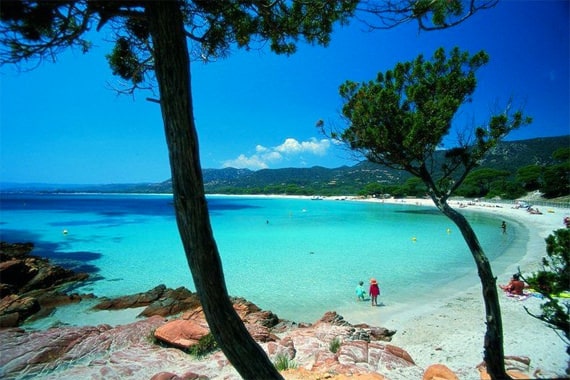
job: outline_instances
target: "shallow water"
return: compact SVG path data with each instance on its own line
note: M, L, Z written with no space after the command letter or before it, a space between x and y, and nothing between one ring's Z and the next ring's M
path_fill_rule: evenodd
M395 305L444 286L476 270L472 257L457 228L435 209L408 204L392 204L282 198L210 196L208 200L212 225L222 260L228 290L231 295L244 297L265 309L271 310L283 318L299 321L313 322L329 310L341 310L355 306L354 288L361 279L366 284L372 276L379 281L382 292L380 300L384 305ZM171 287L183 286L194 290L175 222L171 195L21 195L3 194L1 200L1 240L12 242L32 241L37 245L34 254L49 257L55 262L77 270L89 272L94 280L72 291L103 296L116 296L145 291L161 283ZM502 235L500 227L501 220L484 214L466 212L466 216L475 230L489 258L495 259L524 234L514 223L510 225L508 234ZM87 324L76 306L36 325L44 328L51 323Z

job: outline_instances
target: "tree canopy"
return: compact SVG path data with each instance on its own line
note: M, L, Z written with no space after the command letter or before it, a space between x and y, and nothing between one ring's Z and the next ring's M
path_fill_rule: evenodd
M351 149L361 152L371 161L397 169L405 170L420 178L426 178L427 173L435 182L429 187L440 196L445 195L445 199L458 188L469 172L478 165L485 153L512 130L530 122L530 118L524 117L520 110L509 116L508 110L492 117L488 124L477 128L472 133L458 134L458 146L447 151L444 163L439 167L434 167L434 153L440 148L443 137L450 133L454 116L462 104L469 101L476 87L475 72L490 60L483 50L473 55L455 48L448 54L441 48L435 52L431 61L425 59L421 55L411 62L398 63L394 69L378 74L375 80L362 83L347 81L340 88L340 94L345 100L342 112L350 126L340 134L333 134L347 143Z

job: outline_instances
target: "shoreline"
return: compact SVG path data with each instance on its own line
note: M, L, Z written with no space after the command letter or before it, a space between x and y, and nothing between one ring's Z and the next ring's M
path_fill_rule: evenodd
M483 344L485 329L483 300L474 262L473 273L454 280L444 289L436 289L428 294L420 294L415 298L399 304L376 308L364 307L352 308L352 304L335 310L351 324L364 323L397 331L390 343L407 351L419 367L426 368L435 363L445 364L462 379L480 379L476 366L483 361ZM542 322L533 318L525 312L524 305L537 314L542 300L534 297L521 301L507 297L498 288L503 321L505 355L526 356L531 359L529 374L539 370L543 376L564 376L568 363L565 344L559 336ZM512 208L507 203L497 207L488 202L471 203L460 211L464 213L485 213L507 221L511 225L515 223L526 230L523 238L490 263L498 284L506 284L518 266L523 274L538 269L541 259L546 253L544 239L554 231L564 227L563 218L570 215L570 209L558 207L544 207L542 215L529 214L526 210ZM366 202L404 204L411 206L436 207L430 199L380 199L345 196L321 197L322 201ZM284 198L311 199L311 196L253 195L209 195L214 196L275 199ZM136 321L136 314L129 311L122 314L113 314L112 318L121 324ZM96 325L98 313L92 313L90 320L90 325ZM460 200L451 200L449 204L456 209ZM399 379L395 373L393 379ZM402 379L408 378L402 373Z
M451 283L448 289L437 291L428 297L417 297L415 304L407 303L408 308L385 313L381 309L378 313L363 315L342 314L351 324L356 321L398 330L391 343L406 350L421 368L437 363L445 364L463 379L480 378L476 366L483 361L483 346L486 327L484 321L485 315L480 282L473 263L474 273ZM525 356L531 359L529 372L544 376L564 376L569 357L566 353L566 346L560 337L544 323L528 315L524 307L535 313L539 313L542 300L533 296L523 301L508 297L498 288L503 322L504 352L508 356ZM506 284L519 267L523 274L539 269L541 258L546 255L546 244L544 239L557 229L564 228L563 218L570 215L570 209L552 207L542 210L544 214L531 214L525 210L512 208L508 204L497 207L487 202L478 202L463 208L467 212L483 212L520 225L528 231L528 240L520 242L492 262L491 265L498 284ZM403 203L435 207L431 200L419 199L408 199ZM382 200L386 203L401 203L401 200ZM357 201L383 202L380 200L362 199ZM459 201L450 201L453 208Z
M438 289L428 295L420 295L414 300L398 305L393 309L380 308L371 313L360 308L335 310L351 324L365 323L374 326L397 330L390 343L407 351L418 366L424 368L437 363L446 365L461 379L480 379L480 374L476 367L483 361L485 326L485 314L480 282L473 263L473 272L451 282L446 289ZM565 343L557 333L543 322L529 316L524 307L536 314L540 313L541 299L534 297L521 301L507 296L498 288L502 319L505 356L530 357L529 373L536 377L549 378L554 377L565 378L569 362ZM462 203L461 212L483 213L506 220L508 225L514 223L526 230L526 239L516 243L490 263L498 284L507 284L512 275L520 269L523 274L538 270L542 257L546 255L546 239L554 230L565 228L563 218L570 215L570 209L561 207L541 207L542 214L532 214L521 208L517 209L511 204L496 204L492 202L475 202L451 199L448 203L457 210ZM322 201L346 201L394 204L406 204L411 206L436 207L431 199L408 198L404 199L382 199L347 196L319 197ZM309 196L254 195L235 195L235 197L313 199Z

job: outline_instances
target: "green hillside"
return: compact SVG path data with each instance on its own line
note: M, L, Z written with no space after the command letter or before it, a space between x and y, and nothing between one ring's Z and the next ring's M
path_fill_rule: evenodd
M363 161L353 166L345 166L331 169L322 167L251 170L230 168L218 169L204 169L203 174L205 189L207 194L277 194L304 195L355 195L361 193L366 188L374 188L378 191L395 194L402 193L403 186L410 177L408 173L388 168L367 161ZM481 164L480 169L492 169L510 173L508 181L514 181L518 169L530 165L535 165L544 168L559 164L553 157L553 153L559 148L570 148L570 135L564 136L502 142L489 153ZM172 193L171 180L158 183L136 184L119 184L96 186L76 186L38 185L26 188L27 190L56 192L92 191L103 192ZM25 189L3 184L1 191L19 191ZM437 153L443 158L445 150Z

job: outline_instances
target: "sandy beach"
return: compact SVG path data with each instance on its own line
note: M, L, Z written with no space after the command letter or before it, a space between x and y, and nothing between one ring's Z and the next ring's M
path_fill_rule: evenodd
M446 289L434 290L433 294L421 296L405 307L394 310L389 307L379 308L380 312L343 314L344 318L352 323L362 322L397 330L392 343L408 351L416 363L423 368L435 363L445 364L462 379L479 379L479 373L476 367L483 359L483 341L485 329L484 319L485 315L480 283L474 267L473 275L459 280ZM531 359L530 372L543 378L564 376L568 363L565 344L558 334L543 323L527 314L524 307L535 313L539 313L542 300L533 296L523 301L505 296L499 288L503 322L505 355L525 356ZM541 259L546 253L545 239L553 231L564 227L563 218L570 215L570 209L549 207L541 210L544 214L538 215L506 205L500 207L482 202L468 205L464 212L483 212L497 215L498 219L504 219L509 223L520 223L528 229L529 239L491 263L499 284L506 284L519 267L523 274L537 270ZM410 204L435 207L431 200L408 199L403 201ZM377 202L402 202L402 200L361 200ZM457 208L458 202L451 201L451 205Z
M397 334L393 337L392 344L406 349L418 366L425 368L435 363L445 364L463 380L480 379L480 374L476 367L483 361L483 343L486 327L484 322L485 316L480 281L473 262L473 273L452 282L446 289L434 289L431 294L419 295L417 299L397 305L385 305L374 310L364 311L360 308L338 311L350 323L365 323L397 330ZM566 353L566 344L557 332L525 311L525 307L534 314L539 314L543 300L532 296L524 300L508 297L498 288L501 304L505 355L530 358L529 374L537 378L568 378L566 371L570 358ZM564 228L563 218L570 215L570 208L554 207L538 207L543 214L531 214L526 209L513 207L513 205L488 202L471 202L467 200L451 200L448 204L464 213L481 212L497 216L497 221L506 220L507 226L515 224L527 230L529 240L516 242L507 252L490 263L498 284L507 284L513 274L520 270L523 275L539 270L541 260L546 254L545 238L557 229ZM435 207L431 199L380 199L342 196L321 198L330 201L351 201L385 203L404 203L414 206ZM392 379L405 379L418 377L416 372L390 373ZM282 196L259 195L259 197L278 198ZM295 198L311 198L303 196L283 196Z

